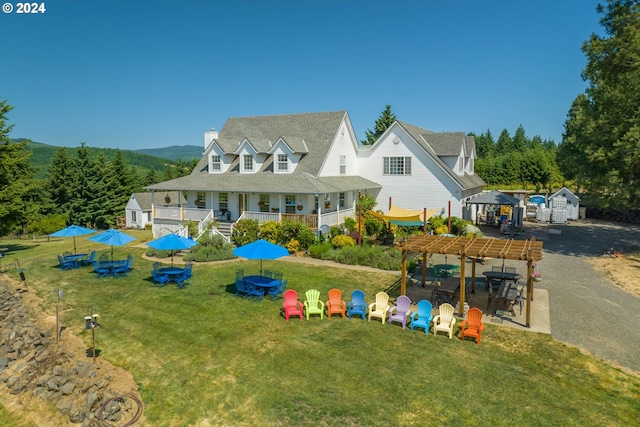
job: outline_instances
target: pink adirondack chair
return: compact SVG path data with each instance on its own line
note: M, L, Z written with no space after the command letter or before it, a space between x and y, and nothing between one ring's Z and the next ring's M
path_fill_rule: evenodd
M283 297L284 300L282 304L285 312L286 322L290 316L298 316L302 321L303 313L303 304L299 300L298 302L297 293L295 290L286 290Z

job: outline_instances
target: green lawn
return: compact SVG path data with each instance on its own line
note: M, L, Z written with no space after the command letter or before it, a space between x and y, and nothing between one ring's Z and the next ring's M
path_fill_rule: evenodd
M3 268L19 259L30 288L43 299L43 310L55 314L56 288L64 289L62 323L89 342L90 336L84 329L84 316L94 310L100 314L101 328L96 331L96 343L102 357L130 371L139 384L149 426L184 426L207 422L211 425L397 425L534 426L633 425L640 416L640 379L554 340L549 336L488 324L481 344L411 331L374 322L336 318L285 321L280 312L280 304L265 300L258 304L232 295L235 270L242 267L248 275L259 270L259 261L242 261L194 266L193 284L180 291L173 285L159 289L149 286L152 262L142 259L143 248L130 245L115 249L116 256L135 255L134 270L127 278L97 280L87 268L63 272L56 268L55 255L73 246L70 239L51 241L1 241L0 245L11 249L2 262ZM325 300L328 290L337 286L347 297L354 289L362 289L371 303L374 294L396 281L396 275L265 261L265 268L283 271L291 287L301 294L312 287L320 290ZM77 237L78 251L109 249ZM139 243L149 239L148 232L138 232ZM18 279L18 272L10 267L5 274Z

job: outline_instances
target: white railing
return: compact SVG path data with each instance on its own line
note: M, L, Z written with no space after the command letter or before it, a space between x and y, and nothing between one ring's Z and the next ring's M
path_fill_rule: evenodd
M242 220L243 219L257 220L259 224L269 221L273 221L278 222L280 221L280 213L266 212L244 211Z
M170 207L155 207L155 218L180 220L183 221L195 220L193 221L201 221L210 215L213 215L213 211L209 209L190 208Z
M203 219L198 223L198 238L205 232L209 224L213 219L213 211L209 211L209 214Z

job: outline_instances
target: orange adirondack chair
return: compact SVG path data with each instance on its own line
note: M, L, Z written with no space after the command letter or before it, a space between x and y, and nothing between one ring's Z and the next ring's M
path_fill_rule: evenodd
M346 302L342 298L341 290L333 288L328 293L329 298L326 302L327 312L328 318L331 318L331 314L341 314L342 317L345 318Z
M299 300L298 302L297 293L295 290L287 290L284 294L283 298L284 300L282 304L285 312L286 322L290 316L299 316L300 320L302 320L303 312L303 305Z
M474 307L474 308L469 309L467 319L463 320L461 327L461 338L463 341L465 337L470 337L475 338L478 345L480 344L481 339L481 335L484 328L484 324L482 321L483 312L479 309Z

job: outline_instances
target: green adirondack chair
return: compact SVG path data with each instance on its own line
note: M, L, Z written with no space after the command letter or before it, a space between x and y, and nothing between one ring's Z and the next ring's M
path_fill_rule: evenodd
M312 289L305 292L306 299L304 302L305 310L305 314L308 321L309 319L309 314L320 314L321 319L323 319L325 304L324 302L320 300L320 291Z

